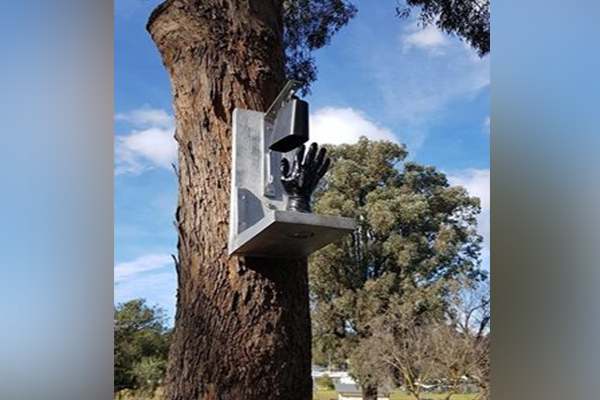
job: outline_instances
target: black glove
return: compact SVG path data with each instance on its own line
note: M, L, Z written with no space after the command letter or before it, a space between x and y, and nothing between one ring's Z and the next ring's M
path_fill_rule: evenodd
M330 159L326 157L326 149L322 148L317 153L318 145L313 142L304 158L305 148L304 144L298 149L294 158L292 169L290 170L290 165L287 159L282 159L281 164L281 181L284 189L289 198L287 210L307 213L311 213L311 208L310 199L318 183L327 171L330 165Z

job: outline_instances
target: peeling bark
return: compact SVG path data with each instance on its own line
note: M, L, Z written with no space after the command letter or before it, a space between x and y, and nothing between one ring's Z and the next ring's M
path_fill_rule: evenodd
M174 333L165 385L164 400L308 400L312 398L309 299L306 259L294 260L240 259L227 257L232 113L235 107L265 111L285 83L285 56L283 44L282 2L278 0L167 0L152 13L147 27L170 75L176 119L176 139L179 145L179 197L176 219L179 235L178 291Z

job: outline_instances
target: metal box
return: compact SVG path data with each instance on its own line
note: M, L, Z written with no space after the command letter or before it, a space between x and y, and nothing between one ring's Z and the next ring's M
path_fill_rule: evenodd
M309 129L308 122L309 118L308 103L298 99L292 99L279 111L275 120L274 125L273 133L270 146L270 150L281 152L289 152L300 146L309 140Z

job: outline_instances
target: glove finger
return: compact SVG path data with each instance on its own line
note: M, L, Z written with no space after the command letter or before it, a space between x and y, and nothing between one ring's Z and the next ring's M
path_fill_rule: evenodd
M314 165L313 165L318 146L316 143L312 143L309 148L309 149L305 158L304 165L307 170L311 171L314 169Z
M297 150L294 162L294 172L298 172L301 168L304 157L305 149L305 145L303 145Z
M290 165L288 160L284 158L281 161L281 171L282 177L287 178L289 174Z
M317 184L319 180L323 177L328 170L330 166L331 160L328 158L327 158L324 163L320 166L317 172L316 177L315 185Z
M318 153L315 163L315 169L318 170L322 165L324 161L327 151L325 148L321 148Z

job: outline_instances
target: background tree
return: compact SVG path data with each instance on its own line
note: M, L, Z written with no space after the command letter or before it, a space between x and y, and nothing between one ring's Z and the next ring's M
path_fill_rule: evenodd
M294 79L305 83L304 92L306 94L310 85L317 79L317 67L312 53L330 43L332 36L356 16L357 9L349 0L284 0L284 40L286 48L286 73L289 79Z
M490 339L491 307L490 284L489 279L483 280L462 279L452 282L450 294L448 300L447 319L455 331L459 334L462 341L473 358L473 363L469 365L468 375L479 385L483 398L489 397L490 383Z
M236 107L265 112L289 77L299 79L309 84L317 77L312 52L328 43L333 35L357 13L351 2L343 0L165 0L152 13L146 26L158 49L171 80L176 120L175 138L179 145L179 196L176 218L179 239L177 267L178 283L177 311L166 381L165 400L242 398L246 400L297 399L308 400L312 397L310 371L310 326L308 284L306 260L270 260L255 258L229 258L227 253L232 113Z
M444 321L437 321L431 329L430 339L432 343L433 355L433 360L436 366L436 377L438 382L442 383L443 390L446 395L445 399L450 400L453 395L460 393L467 379L475 374L478 368L477 361L478 363L477 351L473 344L471 337L456 330L454 326L448 324Z
M420 8L419 21L425 26L432 24L436 26L442 31L449 34L454 34L469 44L482 57L490 52L490 0L405 0L404 5L396 7L398 16L405 18L411 15L412 8Z
M460 393L471 378L478 382L482 373L482 359L479 344L475 345L475 336L470 332L464 333L447 318L447 299L440 297L437 287L408 289L402 296L394 295L384 313L373 320L371 326L371 336L360 342L350 358L350 367L359 371L358 376L364 375L361 369L376 376L369 377L379 383L383 382L389 387L401 387L415 399L419 399L424 388L434 385L446 395L445 399L450 400L453 395ZM452 287L455 282L438 281L438 287ZM422 308L422 304L427 304L427 309Z
M476 372L474 376L480 386L481 392L480 400L489 400L491 396L491 333L487 333L478 344L477 349L477 365Z
M469 333L465 334L447 319L444 310L446 300L439 297L437 288L418 288L405 292L401 297L394 295L384 313L373 320L371 327L371 336L359 342L349 361L351 367L357 376L367 375L372 380L389 388L400 387L414 398L419 400L424 388L435 386L445 394L445 399L449 400L464 389L464 385L471 382L468 378L478 381L485 372L480 346L474 347L474 337ZM426 312L420 305L424 303L429 305ZM440 287L449 285L439 282ZM482 390L483 397L487 391Z
M453 282L449 298L448 318L453 325L461 332L471 337L476 341L480 341L489 332L491 321L491 306L490 283L489 279L480 280L468 279L462 279Z
M333 166L315 203L315 213L341 215L356 219L358 226L354 234L316 254L311 261L311 289L313 306L314 340L315 354L331 355L339 365L351 358L361 342L370 338L374 321L388 310L392 297L401 303L409 293L427 293L411 304L416 316L431 310L443 310L445 298L449 290L447 283L460 276L478 277L483 275L478 267L481 239L476 230L476 217L480 210L479 200L468 196L464 188L450 186L445 175L434 168L422 166L412 162L402 163L407 154L402 146L387 142L373 142L362 137L357 144L331 147L329 152ZM377 379L355 363L350 367L361 385L366 399L372 399Z
M136 393L146 395L153 397L163 380L166 367L166 357L162 358L154 357L145 357L133 366L133 374L136 380Z
M316 377L315 382L316 390L329 391L336 389L331 379L328 375L322 375L324 376Z
M286 71L288 78L306 82L304 93L308 92L309 85L316 80L318 70L312 53L330 43L331 37L356 16L358 10L351 0L284 0L284 17L286 54L287 62ZM419 20L423 26L433 24L445 33L457 36L468 43L482 57L490 53L490 0L407 0L396 8L397 15L403 18L409 17L414 9L419 9Z
M148 393L154 391L160 382L163 374L168 352L170 334L165 323L164 311L157 307L149 307L143 298L115 306L114 311L114 389L115 393L124 389L136 390L141 389Z
M406 293L400 301L400 296L394 296L384 314L373 320L371 335L368 339L359 344L359 348L370 350L375 361L380 366L374 369L377 381L392 381L395 387L400 387L418 400L424 387L438 377L441 372L437 357L437 340L442 334L436 316L435 309L424 311L413 306L423 300L423 292L413 290L410 294Z

